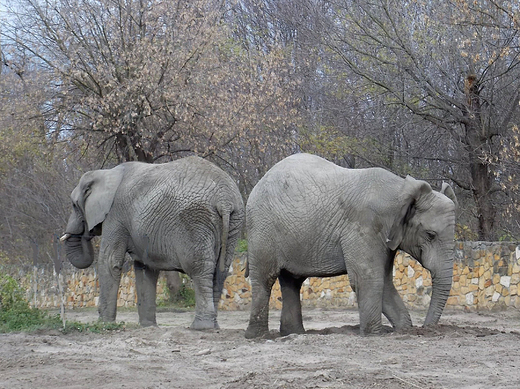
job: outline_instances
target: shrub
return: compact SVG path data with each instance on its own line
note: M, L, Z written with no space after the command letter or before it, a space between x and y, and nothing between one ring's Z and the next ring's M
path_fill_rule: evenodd
M59 315L52 315L45 311L35 308L31 308L25 297L24 291L13 277L0 273L0 333L19 331L33 331L43 329L52 329L59 330L66 333L78 331L99 333L116 330L120 330L125 328L125 323L108 323L98 322L90 323L66 322L65 329Z
M7 332L36 329L45 326L51 326L60 325L59 317L52 317L47 313L37 309L30 307L24 296L24 291L13 277L0 273L0 332Z

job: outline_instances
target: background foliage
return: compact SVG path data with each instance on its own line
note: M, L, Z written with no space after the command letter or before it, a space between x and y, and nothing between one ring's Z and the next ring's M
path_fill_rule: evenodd
M302 151L315 153L343 166L358 167L381 166L400 175L410 174L439 188L443 180L453 185L459 199L457 235L459 239L516 240L520 237L518 192L519 188L520 12L513 0L369 0L208 0L0 0L0 262L31 263L37 245L39 261L50 261L54 254L53 241L63 230L69 213L69 194L83 172L133 160L159 163L196 153L214 162L234 176L245 198L266 171L285 156Z

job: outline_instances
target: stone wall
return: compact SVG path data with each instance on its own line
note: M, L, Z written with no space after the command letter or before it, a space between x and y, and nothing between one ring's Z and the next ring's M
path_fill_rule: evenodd
M452 290L447 302L447 308L474 310L490 310L510 308L520 308L520 298L517 293L520 282L520 247L512 243L482 242L456 242ZM415 260L407 254L399 252L394 260L394 285L409 308L427 309L430 303L432 283L429 271L425 269ZM336 307L357 307L356 295L350 286L347 275L327 278L310 278L305 281L301 290L302 306L331 308ZM244 261L237 258L233 264L233 275L227 279L221 302L221 309L242 309L250 303L251 295L249 284L244 277ZM270 302L270 308L281 309L282 302L279 284L275 282Z
M26 290L26 297L32 307L45 308L59 308L62 295L66 308L72 309L77 308L94 307L98 305L99 295L99 282L95 268L89 268L81 270L73 268L70 264L65 264L58 277L52 266L41 266L36 269L19 270L0 268L0 272L5 271L18 280ZM118 295L117 307L131 307L136 306L137 300L135 289L135 280L132 266L125 266L125 270L122 275ZM167 300L168 296L165 277L161 275L157 287L158 301Z
M469 242L458 242L456 245L453 284L447 304L448 308L475 310L490 310L512 308L520 308L520 298L517 293L520 280L520 247L511 243ZM394 284L409 308L427 309L431 294L431 279L429 272L408 255L399 252L394 263ZM310 278L305 281L301 290L302 306L307 307L356 307L356 295L350 286L347 275L329 278ZM60 277L66 308L92 307L97 305L99 286L95 269L75 270L68 264L63 268ZM58 276L50 269L43 267L26 271L10 269L9 273L19 279L26 289L28 299L33 306L47 308L60 306L60 298ZM219 310L235 310L248 309L251 301L251 290L249 280L244 277L245 269L245 255L238 255L231 266L230 274L225 283ZM128 265L123 275L119 292L118 306L135 306L136 302L134 278L132 268ZM281 295L279 285L276 281L270 301L271 308L281 309ZM165 277L160 276L158 288L158 301L168 299Z

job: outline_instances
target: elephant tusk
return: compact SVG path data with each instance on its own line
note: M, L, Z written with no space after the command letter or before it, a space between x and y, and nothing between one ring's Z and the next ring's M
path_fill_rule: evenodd
M70 238L71 234L67 233L66 233L61 237L59 238L60 242L64 242L65 241L69 238Z

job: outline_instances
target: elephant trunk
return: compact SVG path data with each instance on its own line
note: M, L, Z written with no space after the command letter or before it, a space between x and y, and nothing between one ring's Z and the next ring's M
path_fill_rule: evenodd
M70 263L74 266L80 269L86 268L92 265L94 258L94 251L90 236L79 236L75 235L68 238L65 242L65 248L66 256Z
M443 262L440 269L430 269L432 280L432 295L430 304L424 324L424 326L435 325L437 324L445 306L451 290L453 273L453 255L450 255L448 260L444 261Z
M66 256L71 264L80 269L86 268L92 265L94 258L94 250L91 241L92 237L88 230L81 214L75 210L70 216L66 229L66 233L61 238L65 245Z

